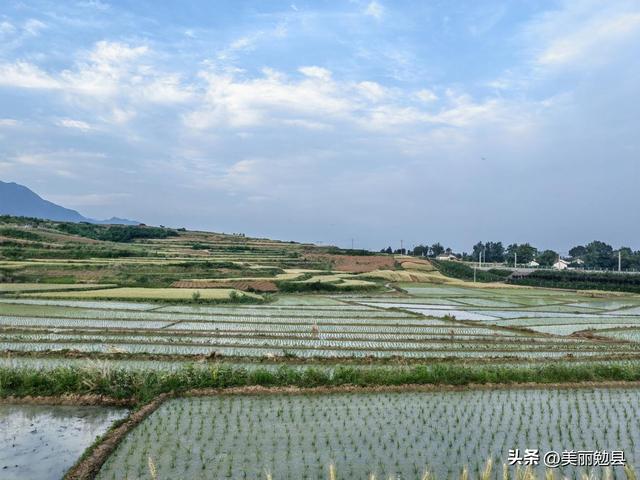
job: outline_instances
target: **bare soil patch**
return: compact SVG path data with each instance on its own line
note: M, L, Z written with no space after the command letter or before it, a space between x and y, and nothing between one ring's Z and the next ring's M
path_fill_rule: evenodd
M327 262L331 264L333 269L337 271L341 271L353 273L365 273L380 269L390 269L394 268L395 264L394 258L388 256L376 255L357 256L343 255L318 254L305 255L305 259L315 262Z

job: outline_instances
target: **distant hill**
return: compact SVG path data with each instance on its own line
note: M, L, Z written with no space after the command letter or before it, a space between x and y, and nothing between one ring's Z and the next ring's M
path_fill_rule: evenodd
M69 209L58 205L42 198L27 187L13 182L6 182L0 181L0 215L8 215L40 218L58 221L77 222L85 222L103 224L113 224L136 225L141 223L137 221L113 217L107 220L97 220L85 217L75 210Z

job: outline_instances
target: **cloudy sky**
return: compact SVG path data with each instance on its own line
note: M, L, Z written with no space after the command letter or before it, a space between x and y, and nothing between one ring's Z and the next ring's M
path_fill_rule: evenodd
M462 251L478 240L528 241L563 251L573 245L596 238L640 249L640 0L497 1L391 0L297 1L56 1L6 0L0 3L0 179L25 184L45 197L93 217L121 216L161 224L350 246L376 248L440 241Z

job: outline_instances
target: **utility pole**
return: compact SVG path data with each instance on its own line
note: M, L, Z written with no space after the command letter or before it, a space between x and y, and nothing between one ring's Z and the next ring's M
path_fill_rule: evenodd
M618 272L621 272L621 250L619 250L618 253Z
M351 238L351 250L354 250L354 240L355 239Z
M400 242L400 246L401 246L400 250L400 254L404 253L403 252L403 241L401 238Z
M514 268L517 268L517 252L514 252Z

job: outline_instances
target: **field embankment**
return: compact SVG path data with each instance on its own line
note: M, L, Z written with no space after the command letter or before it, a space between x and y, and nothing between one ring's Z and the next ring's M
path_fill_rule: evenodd
M191 365L177 371L163 371L60 367L48 370L0 368L0 396L26 397L74 395L95 395L111 397L117 399L131 399L139 403L147 402L159 395L170 392L184 392L195 389L221 389L237 387L298 387L302 388L355 386L362 387L416 385L446 386L540 384L578 384L586 382L640 382L640 364L566 364L560 363L517 366L490 365L437 364L400 367L377 367L337 366L332 369L281 367L277 369L248 369L230 366L216 366L202 367Z

